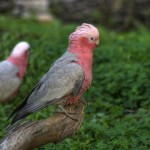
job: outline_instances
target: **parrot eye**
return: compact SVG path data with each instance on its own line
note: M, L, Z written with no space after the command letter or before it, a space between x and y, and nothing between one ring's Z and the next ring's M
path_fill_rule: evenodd
M91 42L95 41L95 39L92 35L90 38L89 36L89 41Z

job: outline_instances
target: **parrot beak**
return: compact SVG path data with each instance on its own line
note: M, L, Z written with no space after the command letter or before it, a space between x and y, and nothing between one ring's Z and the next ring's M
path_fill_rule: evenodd
M24 54L24 56L27 56L25 57L29 56L29 51L27 49Z
M99 44L99 38L96 42L96 46L100 45Z

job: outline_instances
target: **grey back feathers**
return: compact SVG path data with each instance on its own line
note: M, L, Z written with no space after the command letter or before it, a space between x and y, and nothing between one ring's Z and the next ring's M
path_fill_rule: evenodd
M83 71L80 65L74 62L78 61L76 55L68 52L67 51L64 55L57 60L55 62L51 67L47 73L42 77L31 92L27 98L12 114L16 113L16 115L13 120L12 124L31 113L41 109L52 103L56 103L63 97L72 93L73 96L76 96L79 92L81 88L84 75Z

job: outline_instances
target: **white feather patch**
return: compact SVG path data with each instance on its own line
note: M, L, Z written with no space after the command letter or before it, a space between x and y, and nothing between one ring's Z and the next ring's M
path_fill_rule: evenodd
M29 43L25 42L21 42L17 44L14 48L11 54L13 56L17 57L22 55L22 53L23 55L25 51L26 52L30 47Z

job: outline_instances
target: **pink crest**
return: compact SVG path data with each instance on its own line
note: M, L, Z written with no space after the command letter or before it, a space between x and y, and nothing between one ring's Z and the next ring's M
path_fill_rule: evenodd
M90 24L84 23L82 25L77 27L75 31L71 34L70 33L69 39L71 40L78 36L83 36L86 35L84 36L88 35L96 37L99 37L99 30L98 32L97 28Z

